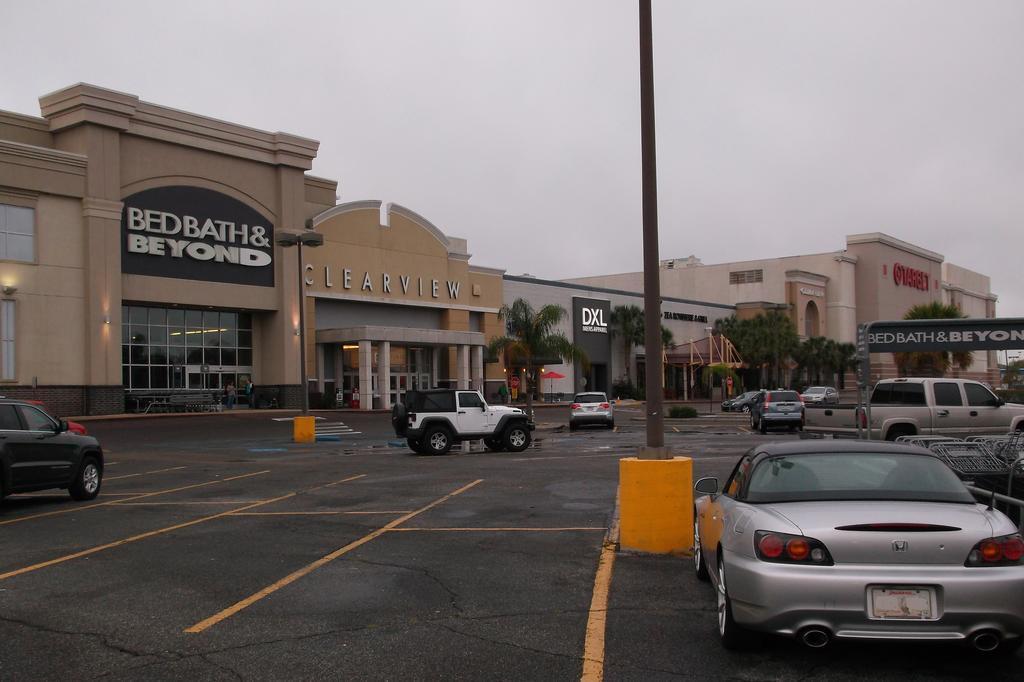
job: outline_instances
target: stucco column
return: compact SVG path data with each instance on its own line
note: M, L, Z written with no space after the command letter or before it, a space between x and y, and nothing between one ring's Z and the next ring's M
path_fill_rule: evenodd
M317 392L324 393L326 375L325 377L325 348L323 344L314 344L316 364L316 372Z
M457 388L461 390L469 389L470 375L470 362L469 353L470 347L467 345L459 345L457 348Z
M437 388L439 384L439 377L442 351L442 347L436 346L432 348L431 384L430 388Z
M479 390L483 395L484 389L483 346L473 346L471 356L471 385L474 390Z
M361 340L359 343L359 379L360 409L365 410L372 410L372 349L371 342L367 340Z
M380 395L380 405L382 409L390 409L390 376L391 370L390 359L391 345L389 341L381 341L378 345L378 387Z

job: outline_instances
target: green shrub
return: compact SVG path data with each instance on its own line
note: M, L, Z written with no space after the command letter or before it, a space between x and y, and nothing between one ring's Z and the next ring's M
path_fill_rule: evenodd
M696 418L698 414L697 410L690 406L680 405L670 407L669 414L669 418Z
M1007 402L1018 403L1024 403L1024 389L998 389L994 392L1000 397Z
M611 397L622 399L631 399L644 400L645 396L642 390L635 386L631 382L621 381L613 384Z

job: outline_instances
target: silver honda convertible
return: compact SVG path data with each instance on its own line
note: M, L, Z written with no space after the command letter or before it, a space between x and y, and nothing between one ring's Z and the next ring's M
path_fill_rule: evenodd
M716 478L703 478L696 487L694 563L698 578L711 581L717 592L720 638L726 649L744 646L751 631L795 637L810 647L824 647L833 639L950 640L967 642L979 651L1009 653L1020 647L1024 633L1024 541L1014 524L1001 512L977 503L954 473L928 450L888 443L820 441L760 445L742 456L721 492Z

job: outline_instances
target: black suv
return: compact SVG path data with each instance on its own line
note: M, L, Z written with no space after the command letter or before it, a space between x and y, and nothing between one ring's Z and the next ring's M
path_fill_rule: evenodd
M12 400L0 400L0 499L9 494L59 488L68 490L72 498L79 500L92 500L98 495L102 481L104 461L102 450L96 438L68 433L66 421L54 419L34 405Z

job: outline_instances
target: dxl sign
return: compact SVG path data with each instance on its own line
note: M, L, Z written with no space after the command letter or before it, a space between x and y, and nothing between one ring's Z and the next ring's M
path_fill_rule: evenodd
M258 212L232 197L204 188L181 186L171 186L145 190L125 198L122 216L122 273L262 286L274 286L273 251L273 225Z
M587 332L608 334L608 326L605 320L605 311L601 308L595 308L583 307L581 311L582 317L582 331Z
M966 319L883 321L871 323L867 330L867 344L871 353L890 352L949 351L1006 350L1024 348L1024 318L992 318L988 319Z
M573 297L573 341L586 352L589 362L595 364L603 364L610 362L610 336L608 326L610 319L610 301L578 297Z

